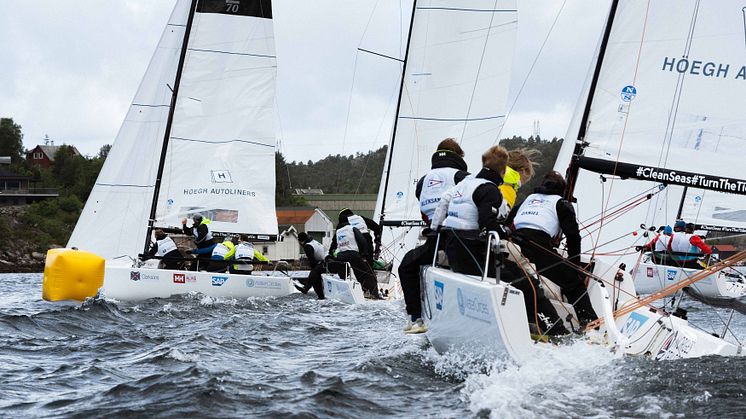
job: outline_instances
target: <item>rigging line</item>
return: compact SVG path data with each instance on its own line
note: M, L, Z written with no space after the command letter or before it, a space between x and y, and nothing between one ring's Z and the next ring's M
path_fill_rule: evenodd
M542 43L540 48L531 65L511 105L506 114L506 119L511 115L513 110L525 87L527 82L531 75L547 43L549 38L552 33L561 14L565 7L567 0L564 0ZM493 143L495 146L499 141L504 127L504 123L498 132Z
M146 185L130 184L108 183L102 183L96 182L95 185L98 186L119 187L123 187L144 188L151 188L155 186L153 185Z
M481 71L485 56L486 50L490 40L490 36L495 16L495 13L491 13L490 20L484 40L483 47L481 53L471 94L470 94L468 107L466 111L466 119L464 119L463 124L462 133L460 137L460 142L464 141L465 133L469 121L468 117L470 116L473 104L477 86L479 83ZM495 0L493 8L497 7L498 0Z
M481 117L469 118L441 118L427 117L405 116L399 116L399 119L414 120L430 121L439 122L467 122L488 120L504 118L506 115L496 115L494 116ZM464 134L462 133L462 139Z
M276 145L269 144L257 142L255 141L235 139L233 140L215 141L185 138L173 136L170 138L173 140L179 140L183 141L203 143L212 144L223 144L237 142L244 143L266 147L271 148L276 148Z
M271 58L273 59L277 57L274 55L258 54L233 52L216 50L205 49L201 49L189 48L188 51L198 52L211 53L231 55L245 56L263 58Z
M343 133L341 152L343 156L345 148L350 121L351 106L357 73L358 55L356 52L353 67L352 78L349 91L346 117L345 120L345 127ZM357 51L363 51L378 55L382 55L360 48L365 37L380 0L377 0L369 16L368 20L358 43ZM333 188L338 189L338 184L342 169L342 165L337 172Z
M623 202L612 207L605 217L612 217L617 214L621 212L626 212L650 199L646 196L640 197L635 199L627 203ZM584 225L584 229L594 225L600 222L601 220L600 214L598 214L581 221Z
M648 0L645 14L642 26L642 30L639 43L634 71L632 81L632 85L635 86L638 75L643 46L648 25L648 21L650 5L650 0ZM624 142L626 130L628 125L630 112L632 105L632 101L628 105L626 115L620 136L614 167L612 174L616 175L620 157ZM615 181L615 178L612 178L609 187L608 196L604 205L603 201L601 206L602 214L602 219L607 206L608 206L612 196L612 192ZM599 226L599 230L603 227L603 222L600 228ZM601 233L599 232L599 237Z
M366 49L358 47L357 50L381 57L386 58L403 63L404 59L398 58L384 54L376 52Z
M387 101L389 104L379 124L376 134L370 147L372 149L380 135L384 124L387 119L388 112L391 105L393 97L397 94L396 84L390 96ZM366 159L362 174L359 181L354 194L358 194L358 193L371 159L373 157L373 153L369 153ZM388 147L386 147L386 153L384 153L384 165L385 163L385 155L388 151Z

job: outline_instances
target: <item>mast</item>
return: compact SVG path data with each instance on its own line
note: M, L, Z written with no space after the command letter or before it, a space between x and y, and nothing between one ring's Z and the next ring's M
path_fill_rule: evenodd
M676 221L677 220L681 219L683 211L683 208L685 200L688 190L688 186L684 186L684 187L681 199L679 205L676 217Z
M399 95L396 109L393 129L388 151L388 163L386 169L383 196L381 204L381 211L379 223L383 225L384 221L386 198L389 182L392 160L392 158L398 123L404 85L405 81L409 51L411 43L411 39L415 17L417 2L417 0L413 0L411 17L404 57L399 91Z
M151 234L155 220L158 199L168 146L174 115L180 82L190 35L198 0L192 0L187 22L174 84L169 111L158 168L155 181L150 215L148 221L148 227L145 239L143 254L147 252L149 248Z
M587 130L589 116L594 95L600 74L615 15L618 4L618 0L613 0L610 9L609 15L599 51L599 56L594 71L590 86L588 99L587 99L580 125L577 139L569 167L566 174L567 188L565 197L572 203L575 183L579 170L578 159L582 154L584 149L587 145L585 138Z

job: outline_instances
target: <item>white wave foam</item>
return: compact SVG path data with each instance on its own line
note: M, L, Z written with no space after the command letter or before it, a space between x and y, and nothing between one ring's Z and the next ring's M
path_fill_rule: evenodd
M197 362L200 358L198 354L187 354L183 352L178 349L171 349L167 356L176 360L184 362Z
M582 406L584 411L581 415L597 415L604 416L609 413L603 409L593 410L593 401L613 385L616 373L613 362L618 356L611 353L605 348L579 341L570 345L540 349L536 351L536 355L521 366L503 363L491 366L486 373L470 373L466 379L462 393L468 401L470 410L475 413L489 411L491 417L520 417L540 415L547 416L557 416L572 411L573 407Z

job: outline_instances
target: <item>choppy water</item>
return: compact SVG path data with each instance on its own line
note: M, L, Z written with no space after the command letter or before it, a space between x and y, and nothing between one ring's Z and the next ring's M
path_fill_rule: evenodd
M28 274L0 275L0 417L70 416L217 417L533 417L593 416L598 417L742 417L746 411L745 359L712 357L698 360L657 362L644 359L620 358L599 347L580 342L542 353L523 367L484 365L464 355L443 357L435 354L422 336L405 336L401 331L404 320L400 304L378 302L354 307L297 295L275 299L217 300L196 295L134 304L97 301L83 306L41 302L41 275ZM707 330L721 330L716 315L694 308L689 313ZM746 336L746 321L737 316L734 329L742 341Z

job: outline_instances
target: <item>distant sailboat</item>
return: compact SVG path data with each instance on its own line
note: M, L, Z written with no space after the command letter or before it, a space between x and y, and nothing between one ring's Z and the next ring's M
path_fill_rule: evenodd
M214 235L247 234L252 239L273 240L278 231L275 209L275 133L273 127L276 66L271 0L178 0L126 117L68 244L104 257L107 261L102 290L107 297L127 300L167 296L195 291L214 296L246 296L285 295L294 290L288 277L233 275L151 269L132 264L148 248L154 228L180 228L180 219L199 214L211 220L210 227Z

